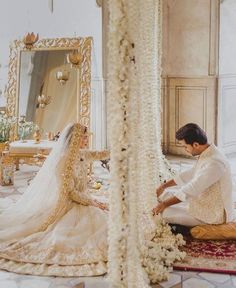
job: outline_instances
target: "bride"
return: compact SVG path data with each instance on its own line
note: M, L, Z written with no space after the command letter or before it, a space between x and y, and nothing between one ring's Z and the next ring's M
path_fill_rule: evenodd
M108 151L99 152L82 149L86 137L86 128L79 124L70 124L63 131L55 147L50 154L42 167L26 191L19 200L0 214L0 268L17 273L40 275L67 276L87 276L104 274L107 270L106 266L107 256L107 214L105 205L88 196L87 177L87 168L90 160L100 160L108 158Z

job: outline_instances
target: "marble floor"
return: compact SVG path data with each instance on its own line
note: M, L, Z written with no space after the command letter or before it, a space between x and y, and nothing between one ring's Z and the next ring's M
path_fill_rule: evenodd
M72 278L46 277L23 275L12 273L4 271L0 271L0 288L106 288L110 287L109 283L106 277ZM174 271L170 275L169 280L153 286L153 288L214 288L218 287L227 288L236 287L236 276L233 276L225 274L192 272ZM16 189L12 187L0 187L0 196L4 197L10 194L13 201L15 200L23 193L29 179L30 179L39 168L26 165L21 165L21 172L16 172L16 181L15 183ZM192 165L193 160L171 156L167 156L173 168L178 171L182 171ZM229 157L233 175L234 187L236 187L236 155L233 157Z
M108 288L109 284L107 280L103 277L77 278L71 278L49 277L41 277L37 276L21 275L7 272L3 271L0 271L0 288Z
M104 277L74 278L46 277L23 275L16 274L3 271L0 271L0 288L109 288L110 286L106 278ZM162 282L161 284L151 286L154 288L216 288L220 287L225 288L236 288L236 276L224 275L225 274L206 273L184 272L178 272L174 271L176 272L171 273L168 281Z

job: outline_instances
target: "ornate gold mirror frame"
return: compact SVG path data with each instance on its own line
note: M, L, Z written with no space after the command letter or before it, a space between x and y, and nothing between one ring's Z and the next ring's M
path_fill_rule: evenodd
M78 121L89 128L90 128L90 115L91 81L91 55L92 37L65 38L45 39L40 40L29 50L31 51L64 50L79 50L82 56L82 61L80 67L79 66L80 72L79 101L78 114ZM26 47L23 41L19 40L15 40L10 47L10 58L9 62L8 83L6 91L7 103L6 111L9 116L13 116L18 117L19 88L20 70L20 56L22 51L29 51Z

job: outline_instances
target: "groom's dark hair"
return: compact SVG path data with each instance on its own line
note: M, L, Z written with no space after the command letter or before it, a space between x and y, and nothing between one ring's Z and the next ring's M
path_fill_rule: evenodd
M196 142L202 145L206 144L208 140L206 134L203 129L200 128L197 124L193 123L189 123L180 128L178 130L176 133L176 139L179 140L183 140L188 144L192 145L195 141Z

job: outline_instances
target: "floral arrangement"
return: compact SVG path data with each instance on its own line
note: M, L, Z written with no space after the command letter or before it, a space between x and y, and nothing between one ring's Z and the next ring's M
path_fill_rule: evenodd
M39 129L38 125L37 125L31 121L25 121L25 116L20 116L20 118L18 122L18 135L21 140L23 140L33 133L35 130Z
M181 234L174 235L172 234L170 226L169 227L159 215L158 223L157 228L154 235L150 240L146 240L142 248L142 265L147 273L150 281L153 283L158 283L158 282L167 280L170 272L173 270L172 268L174 261L181 261L186 255L186 253L179 251L178 247L184 245L185 243Z
M5 111L1 111L0 114L0 143L5 143L3 142L9 141L10 137L10 133L13 126L16 122L16 118L12 117L8 117Z
M110 25L109 32L108 91L108 132L111 150L111 189L109 205L110 209L109 218L109 277L114 287L127 287L144 288L149 287L150 281L154 283L167 279L174 261L183 259L184 254L177 248L184 243L180 236L172 235L169 226L159 217L154 218L151 212L156 203L155 189L160 183L171 176L172 172L162 153L161 144L162 133L161 128L161 62L162 42L161 38L162 32L162 0L109 0Z

